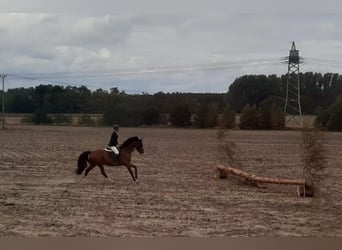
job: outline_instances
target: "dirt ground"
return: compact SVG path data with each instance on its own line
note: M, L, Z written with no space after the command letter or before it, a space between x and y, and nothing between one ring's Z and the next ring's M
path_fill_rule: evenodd
M0 236L202 236L208 237L215 236L342 236L342 168L342 133L327 133L325 146L328 163L318 196L314 198L304 198L296 197L296 186L268 185L266 189L259 189L231 175L226 179L219 179L216 169L217 164L224 164L222 153L218 151L218 142L215 130L170 129L162 128L121 128L119 141L134 135L143 137L145 154L134 153L133 161L138 167L140 183L135 185L125 167L106 167L107 174L113 179L113 183L107 181L96 167L87 177L75 175L76 161L81 152L91 149L103 148L108 141L112 130L108 128L40 126L11 126L0 132ZM229 132L228 139L236 144L236 150L245 170L260 176L269 177L302 178L300 155L301 132L292 131L246 131L234 130Z

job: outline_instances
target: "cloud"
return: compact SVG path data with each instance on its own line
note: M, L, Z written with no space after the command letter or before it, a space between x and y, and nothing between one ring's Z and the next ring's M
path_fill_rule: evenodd
M41 12L70 13L94 13L98 14L119 13L177 13L182 12L202 14L211 13L217 13L221 14L228 13L290 13L331 13L341 9L341 0L327 0L323 1L317 0L289 0L285 1L263 0L238 0L186 0L146 0L142 1L138 0L127 0L123 1L117 0L98 0L94 1L86 0L28 0L24 1L20 0L2 0L2 11L13 12Z
M235 78L245 74L286 74L286 67L280 63L280 58L288 55L291 41L295 41L301 56L318 58L315 65L310 59L303 69L315 71L339 71L341 64L328 62L323 60L340 60L339 56L342 52L342 31L337 28L342 26L342 14L316 13L295 14L291 13L210 13L205 14L176 12L160 13L142 13L121 12L112 14L62 13L0 13L0 67L4 72L18 77L38 79L36 83L32 80L25 82L13 77L11 86L31 85L47 80L65 83L79 83L100 88L111 88L114 83L123 89L138 90L155 92L164 91L207 92L226 91Z

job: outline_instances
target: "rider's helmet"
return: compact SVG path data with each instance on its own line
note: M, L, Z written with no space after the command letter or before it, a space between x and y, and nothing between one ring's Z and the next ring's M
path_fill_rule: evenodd
M113 127L114 130L118 131L119 130L119 126L116 124L114 124Z

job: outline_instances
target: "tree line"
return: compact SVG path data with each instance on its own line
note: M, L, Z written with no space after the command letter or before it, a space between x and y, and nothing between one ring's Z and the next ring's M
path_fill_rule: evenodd
M31 121L36 123L69 122L65 114L85 114L84 123L92 121L86 114L102 114L103 119L96 124L109 125L116 123L125 126L132 126L166 124L183 127L190 126L201 128L220 126L228 128L238 125L241 129L278 129L283 128L285 118L283 113L286 90L286 75L279 76L275 75L245 75L236 79L229 87L227 93L167 93L159 92L155 94L139 94L132 95L121 91L117 88L113 88L108 91L101 89L93 91L84 86L77 87L73 86L63 86L47 84L34 87L7 89L5 103L6 113L27 113L32 114ZM338 131L341 125L336 125L341 119L342 106L341 108L342 77L337 74L328 73L324 74L310 72L300 73L301 93L301 103L303 114L317 115L316 124ZM235 125L234 114L240 114L240 123ZM54 114L53 120L48 114Z

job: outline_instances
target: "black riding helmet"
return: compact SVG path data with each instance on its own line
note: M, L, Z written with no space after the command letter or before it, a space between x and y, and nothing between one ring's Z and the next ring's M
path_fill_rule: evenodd
M113 127L114 130L118 131L119 130L119 126L116 124L114 124Z

